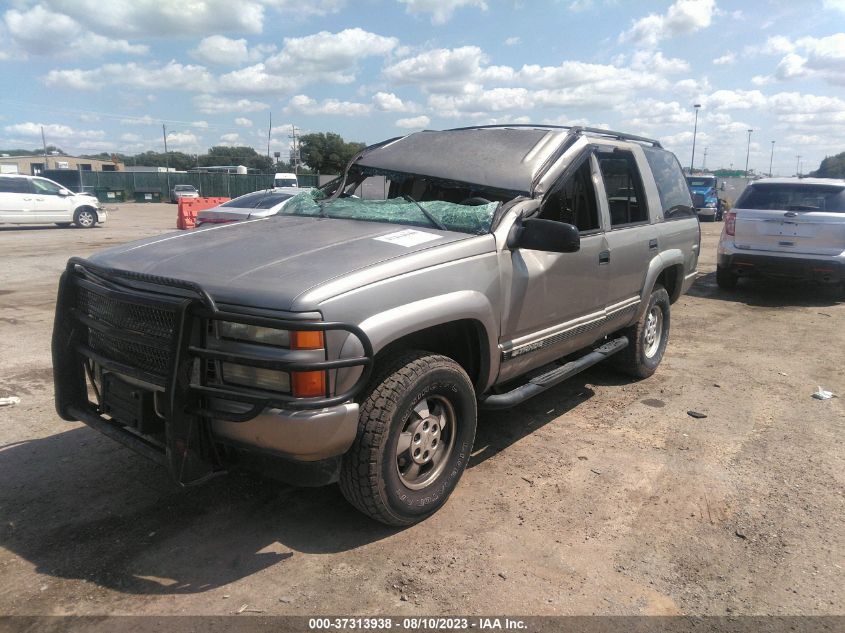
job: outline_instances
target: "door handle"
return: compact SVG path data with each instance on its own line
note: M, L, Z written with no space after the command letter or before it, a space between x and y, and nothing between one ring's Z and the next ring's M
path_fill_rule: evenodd
M649 240L648 246L650 250L657 250L658 248L658 240L656 239L653 239Z
M23 197L25 198L21 198L25 201L30 201L33 199L30 197Z
M610 250L606 250L599 253L599 263L600 265L604 264L608 264L610 260Z

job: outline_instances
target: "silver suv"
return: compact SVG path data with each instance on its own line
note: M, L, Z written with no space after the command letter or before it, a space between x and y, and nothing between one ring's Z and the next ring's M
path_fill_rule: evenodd
M740 278L760 275L817 281L825 283L842 283L845 278L845 180L810 178L760 179L749 184L726 217L718 248L717 284L726 289L734 288Z
M607 357L634 378L654 373L667 346L671 305L695 279L700 237L690 193L677 159L655 141L603 130L541 126L510 126L420 132L367 148L319 196L308 192L296 196L276 215L138 242L104 251L87 260L71 259L60 283L53 341L56 406L63 419L83 421L170 468L179 483L193 483L235 466L267 468L295 483L314 485L337 481L350 503L376 520L405 526L428 517L446 501L467 465L473 445L478 409L514 406Z

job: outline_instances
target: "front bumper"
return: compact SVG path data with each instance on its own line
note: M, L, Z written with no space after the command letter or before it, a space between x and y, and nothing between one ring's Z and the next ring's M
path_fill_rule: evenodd
M839 283L845 281L845 260L842 256L826 257L815 257L799 254L766 253L761 251L747 252L737 249L720 248L717 257L718 266L740 276L762 276L814 281L826 283Z
M350 402L368 380L373 358L371 343L361 329L348 324L285 319L221 310L201 287L193 283L98 267L73 257L60 282L52 344L56 406L62 419L83 421L141 453L168 465L175 479L182 484L195 483L227 467L225 453L219 445L230 445L300 461L313 462L342 454L349 448L357 431L358 405ZM291 330L342 331L358 338L365 353L359 357L333 360L307 361L259 357L246 353L210 349L204 343L213 319ZM230 363L285 372L326 371L326 385L333 370L360 367L360 375L353 386L343 393L313 398L296 398L290 395L210 382L214 362Z

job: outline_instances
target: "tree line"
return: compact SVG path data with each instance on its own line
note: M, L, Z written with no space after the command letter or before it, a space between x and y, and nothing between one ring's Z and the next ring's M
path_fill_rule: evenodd
M291 163L283 161L276 163L274 158L258 152L251 146L213 146L204 154L190 154L178 151L159 152L149 151L136 154L112 153L87 154L82 157L123 163L127 166L169 167L181 171L203 167L241 165L261 173L270 173L294 170ZM300 172L309 173L337 174L342 172L350 160L365 147L365 143L345 141L339 134L319 132L304 135L299 138L300 154ZM33 150L11 149L0 152L11 155L41 155L44 150L40 148ZM47 151L65 154L59 147L48 146Z

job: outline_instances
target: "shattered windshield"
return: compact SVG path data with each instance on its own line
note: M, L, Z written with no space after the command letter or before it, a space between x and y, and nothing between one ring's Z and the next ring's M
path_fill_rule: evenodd
M446 230L481 235L489 232L495 210L499 205L498 201L476 206L466 205L438 200L417 202L402 198L394 198L383 200L366 200L354 197L343 197L332 200L321 200L319 191L297 194L277 215L288 215L348 219L417 226L432 227L437 223L441 224Z

